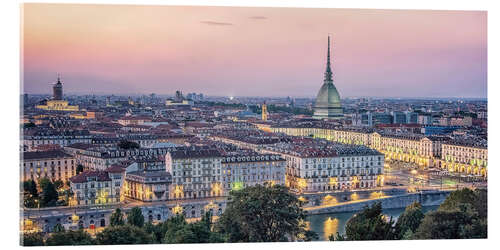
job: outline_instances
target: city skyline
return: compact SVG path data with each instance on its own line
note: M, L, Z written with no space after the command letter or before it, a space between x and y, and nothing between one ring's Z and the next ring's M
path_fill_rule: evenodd
M476 11L380 10L348 9L250 8L236 7L204 7L50 4L25 4L23 12L23 66L24 92L30 94L46 94L60 73L67 94L113 94L117 95L157 93L163 95L171 95L178 89L186 93L195 92L213 96L273 96L314 97L322 83L326 54L326 36L332 35L332 65L334 80L342 98L368 96L376 97L487 98L487 69L486 12Z

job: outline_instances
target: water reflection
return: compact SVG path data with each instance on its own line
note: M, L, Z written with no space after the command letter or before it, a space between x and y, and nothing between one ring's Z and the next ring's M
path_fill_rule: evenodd
M337 199L334 197L330 195L328 195L323 198L322 205L335 205L333 204L337 203Z
M327 217L329 218L326 221L325 219L323 230L324 232L323 237L324 239L328 239L329 236L333 234L336 234L338 230L339 220L336 218ZM310 227L310 224L309 225Z
M345 233L345 226L347 222L356 212L344 212L346 213L323 214L315 215L311 215L307 217L306 222L307 228L314 231L318 234L320 240L328 240L329 235L336 234L338 231L341 235ZM396 221L397 219L404 210L405 209L386 209L382 211L386 217L390 218L392 215L393 221ZM436 210L438 206L428 206L423 208L424 213L425 212L433 210Z

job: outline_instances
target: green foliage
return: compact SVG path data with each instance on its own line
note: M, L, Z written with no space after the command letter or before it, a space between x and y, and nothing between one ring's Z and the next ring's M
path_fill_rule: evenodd
M487 201L487 189L475 189L474 192L476 197L472 204L475 209L477 210L478 214L478 216L482 219L487 219L488 206Z
M303 233L303 237L301 237L301 240L306 241L315 241L319 239L319 235L315 232L310 230L306 230L304 234Z
M141 146L137 143L132 141L125 140L121 140L118 144L118 147L122 149L139 149L140 147Z
M37 186L34 180L23 181L23 191L25 194L26 195L31 195L31 196L36 198L38 197L38 193Z
M329 241L345 241L347 240L344 235L341 235L338 231L335 236L334 234L329 235Z
M42 246L44 245L43 236L41 233L25 233L21 235L21 245L26 246Z
M487 231L486 220L481 220L473 207L469 204L460 204L457 208L453 208L450 210L439 209L435 211L427 213L417 231L415 234L415 238L420 239L457 239L480 238L487 238Z
M64 232L65 230L65 228L60 224L58 223L54 226L53 231L54 232Z
M414 234L412 230L408 229L403 235L401 238L401 240L412 240L414 238Z
M208 211L207 213L203 215L200 221L193 223L188 224L185 220L184 215L178 215L166 221L166 227L167 228L163 242L166 243L211 243L224 242L222 235L217 232L213 232L211 229L212 225L211 219L211 215Z
M34 123L30 122L29 123L25 123L23 124L23 128L27 129L28 128L36 128L37 127Z
M395 226L395 230L397 239L403 239L405 235L407 236L414 233L418 228L421 222L425 215L422 211L422 206L417 202L415 202L410 205L406 207L405 211L399 217Z
M54 186L56 189L57 190L63 187L64 186L64 182L60 180L57 180L53 182Z
M164 237L167 231L167 223L165 222L161 222L157 224L153 224L149 222L145 224L143 228L148 234L152 235L154 243L158 243L156 244L162 243Z
M77 175L82 172L84 171L84 166L80 164L78 164L76 168L76 175Z
M127 223L134 226L141 227L144 225L144 215L143 217L142 210L138 207L133 207L127 214Z
M120 208L116 208L116 210L111 214L110 219L110 225L113 226L117 226L124 225L124 222L123 213L122 213Z
M178 243L180 236L176 235L176 232L179 231L185 227L186 227L187 223L184 216L181 214L179 214L175 216L168 219L165 223L166 231L163 240L164 243Z
M230 201L225 211L219 219L216 225L216 231L221 233L230 242L275 242L293 240L298 239L300 235L305 235L307 231L305 227L304 223L300 223L305 219L305 213L301 207L300 202L297 197L289 193L286 187L278 185L272 186L265 186L257 185L252 187L248 187L238 191L231 191L230 196Z
M452 192L440 206L437 211L431 212L426 214L414 237L420 239L456 239L479 238L487 238L487 191L480 189L474 191L466 188Z
M38 198L39 196L36 183L32 180L27 180L29 181L25 181L22 183L23 195L23 202L25 207L30 208L34 208L38 206Z
M93 238L86 232L82 230L74 231L66 231L62 230L64 231L55 232L50 235L47 239L46 241L46 245L51 246L74 245L91 245L95 244L95 242Z
M383 218L381 202L377 202L371 207L367 207L361 212L356 214L351 218L347 221L346 228L346 240L390 240L395 239L394 231L392 225L393 225L392 216L389 222Z
M448 197L445 200L440 206L438 210L444 211L448 211L456 209L460 204L467 203L472 205L473 204L476 197L474 193L471 189L465 188L464 189L458 190L450 193Z
M114 226L105 228L104 230L96 235L96 240L97 244L104 245L129 244L147 244L154 243L153 237L141 228L131 225L122 225L118 226Z
M55 186L49 179L45 178L44 178L40 180L40 188L42 189L40 201L40 205L41 207L45 207L56 206L59 197Z

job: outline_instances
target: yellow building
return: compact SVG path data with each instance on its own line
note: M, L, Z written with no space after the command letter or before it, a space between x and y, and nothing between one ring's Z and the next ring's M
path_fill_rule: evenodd
M444 143L442 147L441 168L447 170L451 172L457 172L465 174L478 175L485 177L487 177L488 154L488 150L486 145L482 145L477 143L463 143L451 142L449 143Z
M77 105L69 105L68 101L64 100L48 100L46 105L36 105L36 108L45 110L58 111L79 111L79 106Z
M334 128L298 127L270 127L271 132L282 133L293 136L311 136L317 138L321 138L346 144L364 145L377 150L385 155L385 160L392 160L418 164L419 166L428 167L439 166L441 157L441 145L448 139L443 137L438 137L414 135L403 135L381 134L368 129Z
M36 108L45 110L56 111L79 111L79 106L77 105L69 105L68 101L62 99L63 95L62 84L59 77L58 76L57 82L53 87L53 95L52 99L47 101L45 105L36 105Z

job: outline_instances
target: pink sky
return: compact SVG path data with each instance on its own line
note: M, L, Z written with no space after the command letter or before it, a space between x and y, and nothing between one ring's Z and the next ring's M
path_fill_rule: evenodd
M28 4L23 5L23 54L24 92L29 93L50 93L49 83L56 81L57 72L61 74L66 93L127 94L172 94L178 89L184 92L201 92L207 95L264 96L315 96L322 83L326 57L327 35L331 34L333 42L332 63L335 83L342 97L359 96L420 97L486 97L487 83L487 13L478 11L441 11L279 8L137 6L125 5Z

